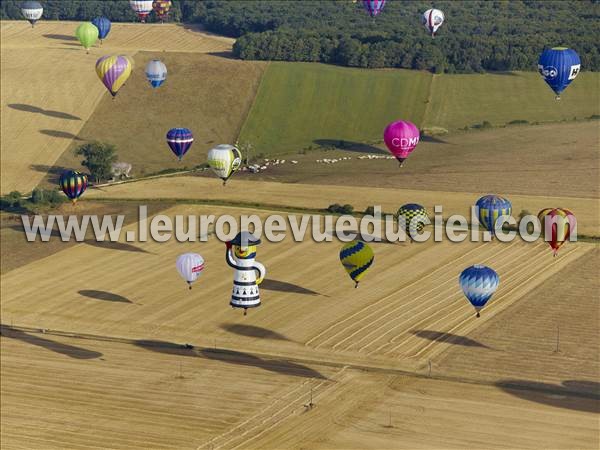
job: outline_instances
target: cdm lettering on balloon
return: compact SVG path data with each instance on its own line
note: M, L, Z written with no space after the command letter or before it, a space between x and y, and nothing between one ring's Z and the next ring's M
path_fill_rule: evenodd
M68 216L54 215L21 216L27 241L35 241L39 235L41 241L50 241L55 228L59 235L54 239L82 241L86 239L86 231L90 226L97 241L118 241L124 239L128 242L145 242L150 239L156 242L165 242L174 239L180 242L206 242L213 237L222 242L230 242L239 232L250 231L258 238L263 238L270 242L280 242L290 235L296 243L310 239L316 242L331 242L335 239L346 243L358 239L364 242L405 242L416 243L429 241L440 242L445 240L458 243L468 239L472 242L511 242L518 238L526 242L534 242L542 237L550 246L555 255L564 243L577 240L577 220L571 211L561 208L545 208L536 215L528 215L521 218L518 223L512 215L512 206L508 199L494 195L487 195L480 198L470 209L470 218L460 214L447 215L440 205L433 206L433 218L424 206L414 203L405 204L396 212L382 212L381 206L375 206L373 214L353 215L310 214L232 215L156 215L148 217L147 206L139 206L137 219L138 229L122 232L125 216L72 215ZM73 173L64 179L63 190L74 200L85 191L84 180L78 184L77 173Z

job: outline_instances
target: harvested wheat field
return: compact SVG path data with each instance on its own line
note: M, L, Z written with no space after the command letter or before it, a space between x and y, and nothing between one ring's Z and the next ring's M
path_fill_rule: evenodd
M107 243L94 246L78 244L3 275L2 288L2 430L5 447L91 447L270 448L280 446L314 448L426 448L479 446L491 439L491 447L533 448L541 442L554 442L554 448L567 448L575 442L590 449L599 437L593 425L599 400L591 390L598 360L580 357L573 367L571 347L556 355L536 344L525 359L521 356L528 343L546 339L545 327L520 327L520 347L501 345L492 337L476 351L497 353L502 360L518 360L494 376L490 373L466 370L461 356L451 357L461 340L477 347L478 333L519 316L524 324L538 315L528 303L545 299L544 287L560 282L565 272L578 279L579 267L598 263L593 244L568 243L556 259L544 244L452 243L402 244L374 243L375 267L356 290L338 263L339 242L267 243L259 246L257 259L265 264L269 273L262 285L263 306L244 315L228 306L232 274L224 259L224 246L212 236L206 243ZM461 268L476 262L493 264L503 281L496 295L478 320L460 292L456 280ZM190 292L172 268L177 253L198 250L208 262L206 271ZM577 321L578 352L595 351L596 318L580 307L563 320ZM221 207L176 206L164 214L251 214L251 210ZM567 377L588 388L581 390L575 383L560 385ZM533 393L518 395L534 380ZM444 439L446 426L453 431L451 440ZM314 408L307 408L312 387ZM496 417L506 418L501 427L494 423ZM128 225L123 231L137 231L137 225ZM549 364L563 369L548 372ZM575 437L570 423L579 427Z
M97 45L87 54L73 35L78 22L43 22L33 29L24 21L0 23L1 57L1 140L2 158L0 191L4 194L12 190L29 191L38 184L77 135L101 99L108 94L98 79L94 69L95 61L102 55L119 52L132 56L138 51L182 51L204 53L230 51L232 40L213 37L201 32L172 25L115 24L108 40L101 46ZM60 65L60 76L49 76L55 72Z

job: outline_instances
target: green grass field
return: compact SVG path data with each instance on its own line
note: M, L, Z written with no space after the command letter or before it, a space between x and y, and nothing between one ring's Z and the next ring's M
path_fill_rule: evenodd
M380 140L386 124L398 118L403 118L420 123L424 113L432 75L426 72L398 70L376 70L354 69L319 64L274 62L269 65L264 75L255 101L249 116L242 129L239 141L252 143L255 153L274 154L294 153L303 148L340 140L363 142Z
M503 125L515 120L526 120L530 122L552 122L564 120L582 119L600 113L600 100L599 95L600 73L582 72L577 78L565 91L559 101L555 100L555 95L536 72L513 72L504 74L434 75L432 83L432 93L425 120L421 125L443 127L450 131L486 121L494 125Z
M252 143L255 153L268 155L292 153L316 144L336 146L342 140L350 147L352 142L364 143L381 141L383 128L391 121L400 118L414 121L419 127L439 127L452 131L487 121L498 127L515 120L543 123L586 118L600 113L599 96L600 73L582 73L563 94L561 101L556 101L552 92L536 72L524 72L500 74L444 75L432 75L425 72L398 70L375 70L353 69L319 64L275 62L270 64L264 75L254 104L242 129L240 141Z

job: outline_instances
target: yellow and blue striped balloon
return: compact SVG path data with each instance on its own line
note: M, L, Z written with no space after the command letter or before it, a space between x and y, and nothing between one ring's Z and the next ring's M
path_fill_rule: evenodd
M355 287L358 287L359 282L373 262L374 258L374 254L371 248L363 241L354 240L345 244L342 248L339 255L342 265L353 281L355 281Z
M132 68L132 63L126 56L118 55L113 55L111 56L104 56L97 60L96 65L96 73L105 86L114 98L117 94L119 90L125 83L131 74Z
M75 204L78 198L84 193L88 186L88 179L87 175L71 170L69 170L62 173L59 180L59 185L67 197Z
M482 226L490 232L492 236L495 236L496 227L496 223L501 216L510 216L512 212L512 207L511 203L508 199L495 195L487 195L480 198L475 205L478 209L478 219Z

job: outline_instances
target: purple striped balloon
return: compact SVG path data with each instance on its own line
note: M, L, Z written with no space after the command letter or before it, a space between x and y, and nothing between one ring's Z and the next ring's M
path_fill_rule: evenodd
M96 65L96 73L102 82L109 91L113 97L116 96L119 90L125 83L131 74L132 66L131 62L126 56L118 55L113 55L109 56L104 56L97 60Z
M363 5L365 9L369 14L372 18L378 15L382 10L385 4L386 0L363 0Z

